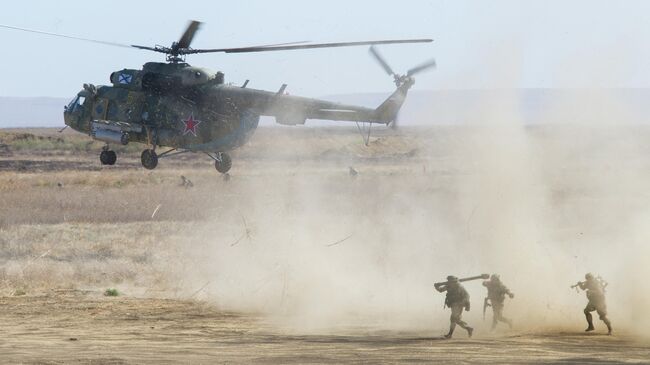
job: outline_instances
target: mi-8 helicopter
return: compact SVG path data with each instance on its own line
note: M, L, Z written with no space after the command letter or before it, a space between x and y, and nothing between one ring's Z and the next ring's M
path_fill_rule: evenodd
M413 68L404 75L396 74L373 46L380 44L427 43L432 39L409 39L309 44L302 42L235 48L207 49L192 49L190 45L201 23L192 20L181 37L169 47L157 46L152 47L121 44L2 25L0 27L111 45L131 47L166 54L166 63L148 62L140 69L125 69L113 72L110 76L111 86L99 86L84 84L82 89L64 109L65 124L77 131L88 134L94 139L106 143L99 156L102 165L115 165L117 154L110 148L111 144L145 143L148 147L141 154L142 165L147 169L157 168L159 158L190 152L203 152L215 161L215 168L222 173L228 172L233 164L228 152L244 144L253 134L261 116L274 116L278 124L293 125L304 124L307 119L314 119L389 124L394 123L409 90L414 83L414 74L435 66L434 59ZM375 109L289 95L285 93L286 83L276 92L247 88L248 80L239 86L225 83L224 73L211 71L184 63L187 55L202 53L244 53L369 45L371 53L387 73L393 77L397 90ZM170 148L159 154L156 147Z

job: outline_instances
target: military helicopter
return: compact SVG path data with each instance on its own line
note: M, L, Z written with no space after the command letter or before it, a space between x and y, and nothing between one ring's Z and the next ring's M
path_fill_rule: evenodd
M393 124L409 90L414 84L414 75L435 66L435 61L431 60L413 68L403 75L396 74L373 46L381 44L427 43L432 39L406 39L329 43L315 43L299 42L236 48L196 49L189 47L202 22L191 21L179 40L168 47L157 45L153 47L121 44L4 25L0 27L116 46L136 48L165 54L167 63L148 62L140 69L124 69L113 72L110 76L111 86L84 84L82 89L64 109L64 120L66 125L95 139L106 143L99 156L102 165L115 165L118 156L109 146L139 142L147 145L140 157L144 168L152 170L157 167L160 158L191 152L202 152L214 160L216 170L226 174L233 164L228 152L246 143L257 127L261 116L274 116L277 123L287 125L304 124L307 119L316 119L370 123ZM185 62L186 55L205 53L245 53L357 46L369 46L372 55L393 79L397 89L375 109L289 95L285 91L287 85L283 84L278 91L272 92L247 88L248 80L241 85L227 84L223 73L192 66ZM156 147L168 147L165 151L159 154Z

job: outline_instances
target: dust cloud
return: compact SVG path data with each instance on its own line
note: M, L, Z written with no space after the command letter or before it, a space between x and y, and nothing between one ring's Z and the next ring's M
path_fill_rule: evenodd
M451 274L463 277L496 272L517 296L506 302L506 313L519 331L550 329L580 331L585 324L582 312L587 298L568 288L591 271L608 280L608 306L615 330L639 331L650 323L642 311L650 306L648 226L650 196L645 189L650 182L646 127L625 122L625 115L616 116L623 108L600 92L600 113L589 113L589 120L560 122L562 115L574 114L576 105L566 105L560 100L547 107L542 118L556 123L530 125L518 108L516 91L502 104L471 105L465 112L477 122L459 126L434 127L408 131L419 134L417 157L384 163L324 159L310 163L280 164L271 173L238 177L226 191L215 191L213 219L195 226L170 273L188 282L187 293L211 301L223 309L264 313L276 325L298 332L393 330L430 334L444 333L448 325L449 310L443 310L444 296L434 291L433 284ZM481 307L485 290L478 281L465 283L472 298L472 310L464 316L470 324L486 332L490 322L482 322ZM361 174L354 179L347 175L347 165L356 164ZM296 156L314 147L306 145ZM264 152L271 162L273 150ZM505 64L503 73L514 69ZM596 318L596 327L604 328Z
M613 324L633 328L641 309L648 306L647 264L647 197L643 188L649 180L639 153L643 141L631 130L597 129L584 133L581 126L557 130L504 124L495 127L477 126L454 128L429 140L444 138L445 154L414 163L409 160L394 167L367 165L356 179L350 178L344 168L280 172L267 176L252 176L232 183L229 191L214 193L235 195L237 203L218 206L211 223L197 224L180 257L182 274L190 292L206 284L201 295L225 309L261 312L285 326L304 331L360 326L381 329L424 331L445 329L448 312L442 309L443 296L433 291L432 284L450 274L465 276L497 272L517 295L506 307L520 330L550 327L575 328L583 325L584 294L576 294L568 288L590 270L610 281L608 300ZM471 323L480 326L480 307L484 292L478 281L465 284L472 296L474 308L466 316Z

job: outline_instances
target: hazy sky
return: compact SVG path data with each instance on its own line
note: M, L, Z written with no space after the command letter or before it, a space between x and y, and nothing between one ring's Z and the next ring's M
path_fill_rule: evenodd
M436 39L433 44L384 46L380 48L395 70L403 70L435 56L439 69L417 77L416 89L511 88L550 87L566 88L603 87L650 87L650 1L550 1L511 0L435 1L331 0L318 2L301 0L251 1L35 1L23 0L3 2L0 23L22 27L123 43L147 45L169 45L180 36L189 19L205 21L192 46L196 48L241 46L306 40L318 42L410 37L428 37ZM110 73L121 68L138 68L147 61L164 61L162 54L87 43L4 29L0 29L3 50L0 65L0 96L73 96L85 83L106 84ZM366 47L233 55L217 54L189 56L189 63L225 72L227 81L238 83L251 78L250 87L275 90L287 82L289 93L309 96L372 91L387 91L393 88L391 81L369 56Z

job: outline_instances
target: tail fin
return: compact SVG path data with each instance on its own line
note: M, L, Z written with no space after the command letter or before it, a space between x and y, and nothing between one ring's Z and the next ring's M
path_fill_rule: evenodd
M432 59L408 70L406 74L402 75L395 73L387 62L373 46L369 50L371 54L388 75L392 76L397 87L397 90L383 103L374 111L374 117L378 122L388 124L393 123L393 127L396 127L397 115L404 102L409 89L414 83L413 76L436 66L436 62Z
M403 83L403 84L399 86L393 94L392 94L380 105L374 111L376 120L389 124L396 121L398 113L406 99L408 91L414 83L414 79L410 78Z

